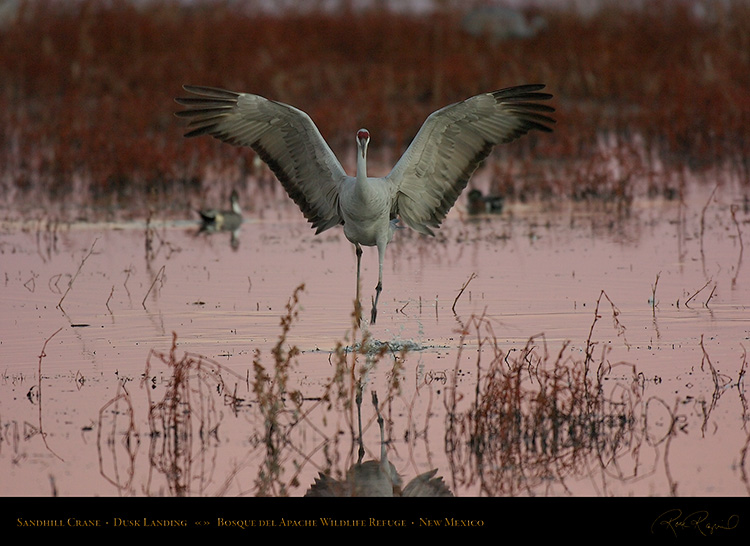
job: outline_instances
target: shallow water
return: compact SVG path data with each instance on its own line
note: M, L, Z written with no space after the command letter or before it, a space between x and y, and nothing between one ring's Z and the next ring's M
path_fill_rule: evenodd
M4 222L0 234L2 293L0 300L0 463L3 495L174 495L174 480L155 463L155 448L163 450L148 423L148 408L170 380L171 369L150 351L168 352L175 334L178 358L186 352L219 366L222 384L215 392L203 391L193 409L207 410L211 432L191 441L195 456L189 459L189 495L253 495L263 454L262 421L252 403L253 358L269 367L287 302L300 284L299 311L283 347L299 347L290 380L304 397L304 417L292 426L283 475L290 495L301 496L330 456L337 471L353 463L352 413L319 402L333 373L336 345L351 343L355 279L354 251L338 228L318 236L290 209L288 216L274 220L246 219L235 250L227 233L196 237L195 222L132 223L49 226L43 222ZM605 379L627 390L639 389L630 441L621 444L611 466L584 456L559 475L546 475L520 489L497 487L495 494L574 495L748 495L750 462L745 459L748 431L745 349L750 343L750 287L742 249L750 216L735 192L720 189L713 197L697 190L686 203L653 201L634 204L629 215L570 205L550 211L538 206L513 206L501 216L468 220L455 210L433 240L400 229L387 253L378 323L367 328L372 337L396 349L407 346L400 394L389 397L387 380L397 351L386 354L368 374L368 389L377 389L386 416L389 457L406 479L434 467L458 496L489 494L476 480L460 480L445 443L446 403L453 389L469 400L474 394L480 348L472 317L491 329L501 350L517 355L533 336L535 347L554 356L565 346L568 359L582 358L590 339L595 360L612 366ZM363 302L366 317L378 270L375 249L366 249L363 258ZM362 407L368 457L379 456L379 434L368 394ZM118 418L125 410L122 392L128 393L132 419Z

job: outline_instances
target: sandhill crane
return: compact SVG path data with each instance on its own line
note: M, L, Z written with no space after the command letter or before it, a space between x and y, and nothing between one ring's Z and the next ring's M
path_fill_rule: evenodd
M206 87L185 85L183 89L197 96L174 99L180 104L190 108L175 113L178 117L190 118L186 138L207 134L231 144L251 147L269 167L318 233L342 223L345 236L355 247L357 263L356 303L360 303L360 271L362 246L377 246L379 264L378 281L372 303L371 324L376 322L378 301L382 288L382 275L385 250L392 238L399 218L409 227L423 234L432 235L453 205L475 170L497 144L510 142L532 130L549 131L554 120L548 116L554 109L537 101L551 99L550 94L540 92L543 83L513 87L478 95L435 111L426 120L398 162L386 177L367 177L366 155L371 133L364 128L356 132L357 158L355 177L348 176L310 117L297 108L256 95Z
M384 433L384 421L379 411L377 393L372 391L372 402L376 410L381 440L381 453L380 460L370 460L363 462L364 450L362 437L361 414L362 388L358 388L356 398L359 427L359 448L358 461L348 469L345 479L341 482L321 472L306 493L307 497L452 497L452 493L441 477L435 477L437 468L419 475L413 479L402 489L402 480L393 464L388 461Z

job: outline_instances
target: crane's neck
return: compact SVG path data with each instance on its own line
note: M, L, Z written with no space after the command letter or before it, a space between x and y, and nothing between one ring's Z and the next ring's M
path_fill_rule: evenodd
M357 133L356 143L357 141L357 167L356 178L359 186L363 186L367 179L367 171L366 162L367 150L370 138L369 132L365 129L360 129Z
M366 148L358 147L356 170L356 176L358 183L362 184L366 181L367 177L366 152Z

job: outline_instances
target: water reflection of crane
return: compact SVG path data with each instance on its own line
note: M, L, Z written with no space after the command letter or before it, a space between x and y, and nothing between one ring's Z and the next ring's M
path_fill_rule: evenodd
M452 493L441 477L435 476L437 468L419 475L402 488L402 480L393 464L388 461L384 433L384 422L379 410L377 394L373 390L372 401L377 413L377 421L380 429L381 447L380 460L370 460L362 462L365 452L362 438L361 411L362 394L359 388L356 398L358 412L359 434L359 444L358 461L350 467L343 482L321 473L306 493L305 497L452 497Z

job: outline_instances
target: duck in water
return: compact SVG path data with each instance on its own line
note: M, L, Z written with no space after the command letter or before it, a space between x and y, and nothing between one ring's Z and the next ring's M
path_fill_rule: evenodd
M504 197L497 195L483 195L481 191L477 189L471 189L468 194L468 211L470 215L493 214L498 214L502 213L504 205Z
M227 232L231 232L231 239L230 244L232 248L236 250L239 245L239 230L243 222L242 212L239 203L239 197L237 192L233 190L230 196L230 204L231 208L229 210L211 209L203 209L198 211L201 221L201 225L198 233L211 233L223 231Z

